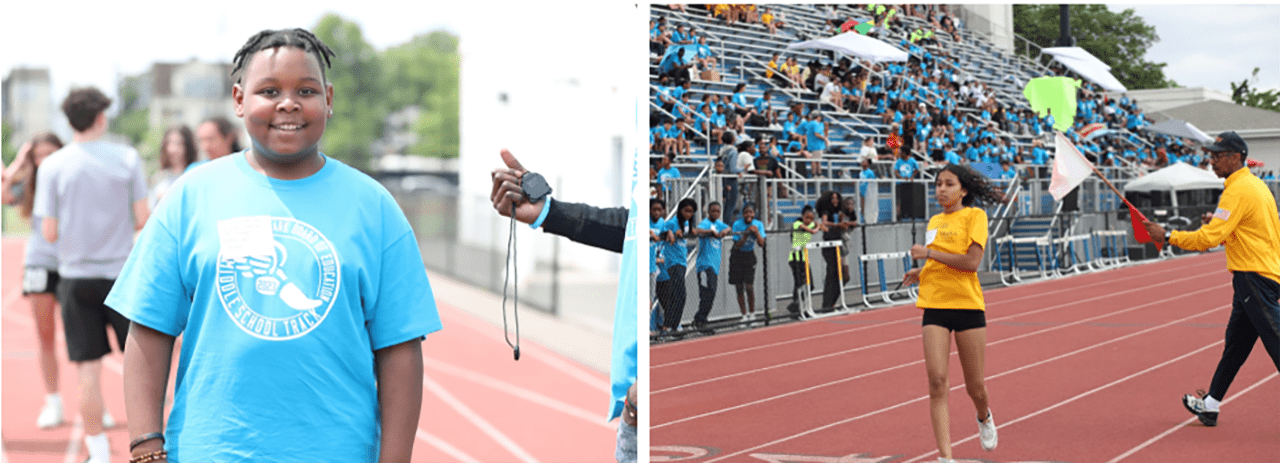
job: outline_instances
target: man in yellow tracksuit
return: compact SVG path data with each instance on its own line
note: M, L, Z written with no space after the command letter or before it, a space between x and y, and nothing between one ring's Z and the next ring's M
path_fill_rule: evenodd
M1224 352L1213 377L1209 391L1197 397L1188 394L1183 397L1184 406L1208 426L1216 426L1219 404L1238 371L1246 360L1258 338L1280 371L1280 248L1280 216L1277 212L1276 199L1264 183L1245 167L1248 149L1244 141L1234 132L1223 132L1214 143L1203 148L1211 153L1211 164L1215 173L1225 179L1225 187L1215 212L1198 231L1190 232L1177 231L1167 232L1159 225L1147 221L1142 223L1153 239L1164 241L1184 249L1201 251L1222 244L1225 248L1228 270L1232 271L1234 292L1232 310L1226 329Z

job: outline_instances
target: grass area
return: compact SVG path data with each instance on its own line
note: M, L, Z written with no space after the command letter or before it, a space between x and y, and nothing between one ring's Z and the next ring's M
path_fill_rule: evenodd
M2 208L2 222L0 222L0 227L4 236L27 236L30 232L30 225L29 221L23 218L16 207L5 205Z

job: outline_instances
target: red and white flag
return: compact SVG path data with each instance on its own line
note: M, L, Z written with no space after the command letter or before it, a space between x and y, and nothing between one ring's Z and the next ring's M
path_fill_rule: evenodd
M1056 152L1052 172L1051 182L1048 190L1056 201L1060 201L1092 174L1093 168L1089 162L1061 132L1056 132Z

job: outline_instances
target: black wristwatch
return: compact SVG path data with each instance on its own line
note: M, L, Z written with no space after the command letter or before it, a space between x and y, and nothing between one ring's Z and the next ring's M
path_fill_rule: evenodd
M1171 238L1172 231L1166 231L1164 238L1165 243L1169 243Z
M553 192L544 177L539 174L534 172L526 172L521 179L521 186L524 194L531 203L537 203Z

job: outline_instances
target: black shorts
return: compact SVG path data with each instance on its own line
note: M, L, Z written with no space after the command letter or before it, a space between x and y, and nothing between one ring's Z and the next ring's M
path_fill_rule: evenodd
M23 274L22 291L22 295L37 294L47 294L56 295L56 291L60 278L57 270L35 267L26 267Z
M80 362L96 360L111 352L111 348L105 327L110 325L115 332L119 350L123 352L130 321L126 318L104 304L105 300L113 285L115 280L91 278L87 279L67 278L61 280L57 290L57 297L61 304L64 330L69 358L72 362Z
M940 326L951 331L959 332L971 329L986 327L985 316L985 311L973 309L924 309L921 326L933 325Z
M757 260L754 251L732 251L729 260L729 283L733 285L753 284L754 280L755 268Z

